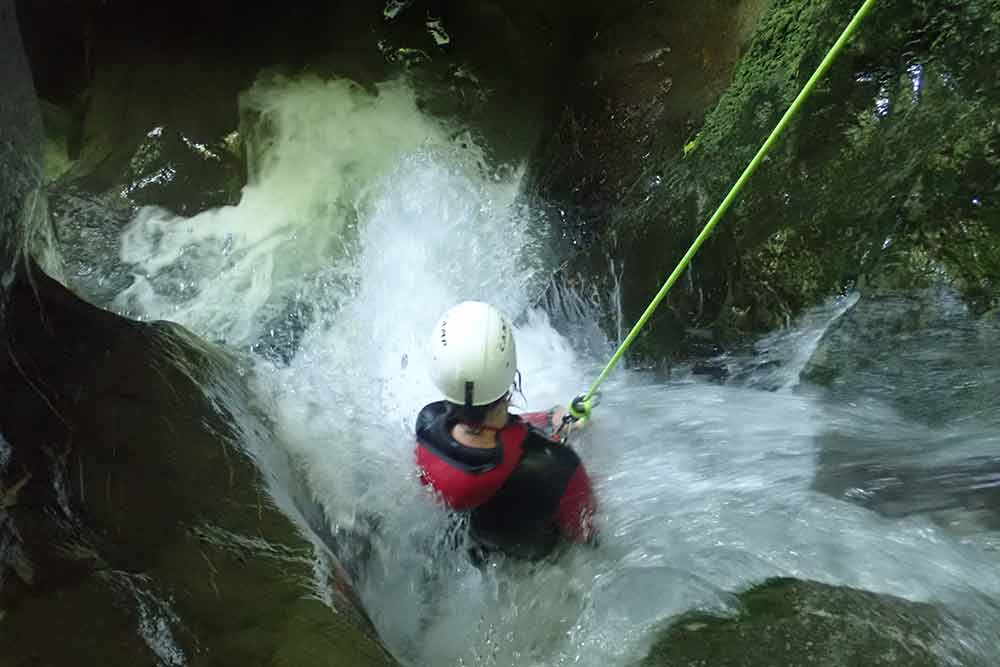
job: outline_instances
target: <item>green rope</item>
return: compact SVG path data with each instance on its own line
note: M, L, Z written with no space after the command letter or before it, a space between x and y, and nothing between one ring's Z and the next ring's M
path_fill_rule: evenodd
M690 247L616 351L601 373L583 397L583 403L591 401L599 387L623 356L660 303L687 267L694 256L738 195L747 181L785 128L798 111L819 80L826 72L844 46L873 5L876 0L865 1L772 131Z

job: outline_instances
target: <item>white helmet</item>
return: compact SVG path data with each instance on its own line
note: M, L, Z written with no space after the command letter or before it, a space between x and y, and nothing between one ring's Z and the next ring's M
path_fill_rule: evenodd
M434 383L449 402L461 405L480 406L494 402L505 394L513 383L517 367L515 344L511 324L501 312L489 304L475 301L466 301L452 307L441 317L433 332L431 342L431 376Z

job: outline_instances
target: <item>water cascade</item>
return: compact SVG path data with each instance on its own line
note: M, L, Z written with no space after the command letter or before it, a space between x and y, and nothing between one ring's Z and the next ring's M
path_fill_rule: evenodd
M722 359L731 381L720 384L680 369L670 375L621 369L608 381L597 419L575 443L596 482L601 505L599 545L571 550L551 565L500 561L481 568L444 544L447 516L419 485L412 464L412 419L423 404L437 397L426 375L424 342L435 317L457 299L487 299L515 316L524 392L520 408L537 410L568 399L593 379L613 341L583 300L557 314L536 306L555 265L536 217L518 201L520 170L491 168L467 132L422 114L406 81L388 82L373 94L344 81L262 79L241 101L257 120L252 175L239 203L183 219L156 208L144 208L122 233L118 258L136 278L106 305L138 319L172 319L242 355L243 370L275 426L275 446L292 458L297 493L317 505L379 633L399 660L414 665L629 665L646 654L663 622L692 608L731 610L734 593L774 576L788 576L886 593L946 608L955 629L941 639L941 656L986 656L998 640L1000 613L983 600L1000 598L1000 576L982 540L967 540L920 512L892 518L818 490L814 484L824 439L835 433L875 430L886 440L930 439L929 428L906 419L887 401L843 392L835 398L798 380L821 338L856 304L849 294L811 312L788 330L758 342L753 350ZM989 436L989 416L972 414L964 428ZM587 345L559 331L588 336Z

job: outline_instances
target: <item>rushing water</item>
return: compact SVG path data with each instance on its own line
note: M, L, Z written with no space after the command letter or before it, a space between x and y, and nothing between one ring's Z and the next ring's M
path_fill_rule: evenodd
M518 318L517 340L527 408L545 408L580 391L598 370L606 347L585 305L560 310L558 329L589 340L564 338L543 311L533 308L550 266L539 223L516 205L518 173L491 171L469 137L421 114L406 84L386 83L376 97L344 82L309 80L260 83L243 102L261 117L261 137L241 203L182 220L157 209L144 209L121 236L121 258L137 278L114 298L114 307L137 318L170 318L248 355L254 386L275 422L280 446L286 449L312 498L321 505L378 631L398 658L413 665L626 665L645 653L661 621L693 607L730 608L734 593L775 574L809 578L941 604L976 625L952 641L984 652L997 638L998 618L977 600L1000 597L1000 576L986 540L963 540L919 513L894 519L815 490L820 445L828 434L866 426L879 429L884 439L908 438L921 427L906 423L883 401L845 403L799 385L798 376L827 327L855 303L852 296L818 309L791 330L762 341L757 355L728 360L739 380L723 386L683 374L670 380L620 370L609 380L596 420L575 444L595 480L600 501L600 545L570 551L553 564L496 563L481 569L440 543L448 519L417 482L412 463L412 422L421 405L437 397L427 377L424 344L435 317L460 298L485 298Z

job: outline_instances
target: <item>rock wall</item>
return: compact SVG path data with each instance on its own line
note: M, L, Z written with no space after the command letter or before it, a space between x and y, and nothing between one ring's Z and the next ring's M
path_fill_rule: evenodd
M957 13L949 4L880 2L753 179L640 340L640 349L652 361L702 350L710 354L751 334L783 326L802 308L851 287L922 287L942 282L955 286L979 313L996 304L998 288L1000 129L991 113L1000 99L996 73L982 66L997 49L996 29L1000 2L976 0ZM572 261L569 272L591 277L607 273L608 255L625 267L622 282L626 319L634 321L848 21L858 3L836 0L776 0L765 10L723 94L685 133L662 118L625 115L594 92L568 106L597 109L589 126L623 124L645 139L640 159L621 161L610 150L578 151L586 142L587 126L570 117L551 130L560 137L543 163L540 191L566 213L563 231L588 249ZM593 194L606 179L615 198L594 206ZM550 164L563 165L561 181L545 183ZM581 219L587 236L573 227Z
M531 189L539 204L563 207L564 232L584 242L606 229L623 206L635 205L634 194L655 187L665 157L680 153L732 80L734 70L762 11L769 4L764 0L724 0L705 3L624 3L597 16L592 32L575 45L578 56L567 68L568 82L531 168ZM657 227L660 221L647 220L648 226Z
M4 505L0 520L0 649L15 664L150 664L391 665L336 559L296 516L294 504L277 507L250 454L243 446L252 434L264 448L269 442L265 420L250 434L237 430L232 416L220 412L211 399L212 391L247 392L237 404L253 409L250 393L241 387L232 362L172 325L133 323L85 304L35 267L15 280L8 348L18 372L3 375L0 390L6 408L0 420L0 429L13 448L0 487Z
M37 195L41 184L42 152L42 130L30 72L21 41L15 9L12 1L4 0L0 4L0 87L4 91L0 101L0 327L3 326L6 296L13 277L13 271L28 228L32 221L31 211L38 205Z

